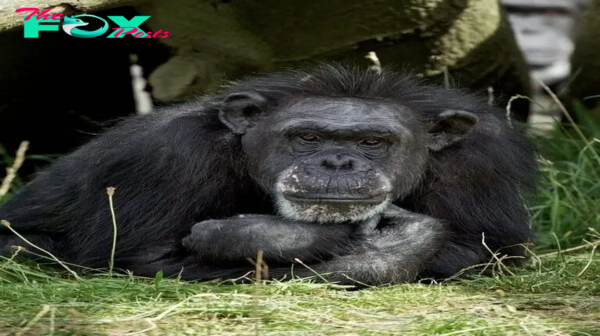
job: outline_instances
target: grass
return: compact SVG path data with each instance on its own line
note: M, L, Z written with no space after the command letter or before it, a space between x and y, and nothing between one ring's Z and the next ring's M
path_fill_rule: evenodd
M333 284L316 284L307 279L283 283L260 281L246 285L225 285L217 283L190 283L164 278L160 273L153 279L111 274L79 276L8 258L0 263L0 335L315 335L600 335L600 256L595 252L600 236L600 121L583 118L580 133L558 128L551 134L537 137L541 153L541 190L531 206L538 238L530 265L517 269L495 268L497 275L431 285L411 284L352 291ZM578 104L575 112L586 114Z
M569 128L559 125L549 134L537 137L537 141L541 154L541 188L531 208L536 229L538 233L537 249L543 251L551 249L568 248L581 243L587 233L589 228L600 229L600 120L589 117L591 113L583 108L580 104L574 103L574 112L579 118L581 123L578 127L582 133L575 133Z
M120 277L94 276L73 280L15 262L5 262L0 272L0 299L3 307L0 322L0 334L23 331L23 335L102 335L127 335L131 334L160 335L302 335L309 334L338 335L511 335L600 335L600 329L600 258L584 254L578 257L553 256L515 272L515 276L480 278L468 281L435 285L414 284L349 291L331 284L317 284L306 281L259 283L247 285L191 284L171 279L144 279L124 276Z
M4 177L0 186L0 203L7 200L26 183L16 174L16 171L12 172L11 173L10 168L19 168L21 164L20 160L27 161L40 161L46 163L51 163L56 158L61 155L20 155L25 153L29 145L29 141L23 141L20 146L15 157L11 156L1 143L0 146L0 166L5 167L9 170L6 177ZM4 182L10 182L8 190L4 190Z

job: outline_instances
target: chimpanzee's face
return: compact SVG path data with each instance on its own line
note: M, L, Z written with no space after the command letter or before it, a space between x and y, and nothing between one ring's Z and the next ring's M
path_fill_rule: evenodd
M428 156L431 151L439 151L462 140L471 130L478 120L471 112L456 110L447 110L432 114L433 120L418 120L416 113L400 104L376 99L305 97L284 104L271 102L258 92L240 92L228 95L220 105L219 118L233 133L240 136L248 172L266 191L273 195L280 214L291 219L315 222L334 222L361 221L372 217L383 211L391 202L410 193L417 185L425 172Z
M263 118L242 137L243 148L251 164L254 177L273 194L281 215L294 219L316 222L331 222L360 221L371 217L384 210L393 200L413 189L424 171L428 151L423 127L407 109L378 101L373 101L350 98L306 98L283 107Z

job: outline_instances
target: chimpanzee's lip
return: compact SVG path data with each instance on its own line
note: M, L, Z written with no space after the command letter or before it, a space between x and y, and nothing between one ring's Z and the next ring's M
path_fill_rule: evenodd
M381 194L379 195L371 196L367 197L363 196L329 196L307 195L283 195L288 201L296 203L342 203L365 204L379 204L386 200L387 194Z

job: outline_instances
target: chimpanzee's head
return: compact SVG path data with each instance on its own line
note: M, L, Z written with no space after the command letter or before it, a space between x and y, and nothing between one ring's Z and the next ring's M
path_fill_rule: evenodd
M280 214L291 219L315 222L331 222L362 221L380 213L395 200L410 193L417 186L425 172L429 153L441 150L461 140L478 120L474 114L458 110L441 111L435 120L423 121L421 116L408 108L390 100L366 97L306 95L274 100L266 93L258 91L230 93L221 103L220 121L241 137L242 148L248 163L248 171L261 186L274 196Z

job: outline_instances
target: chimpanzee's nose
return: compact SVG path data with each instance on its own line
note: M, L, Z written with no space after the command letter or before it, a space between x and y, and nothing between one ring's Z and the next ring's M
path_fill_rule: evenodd
M335 154L337 155L331 155L325 158L322 162L322 166L328 169L337 170L352 170L355 165L355 161L351 156L345 155Z

